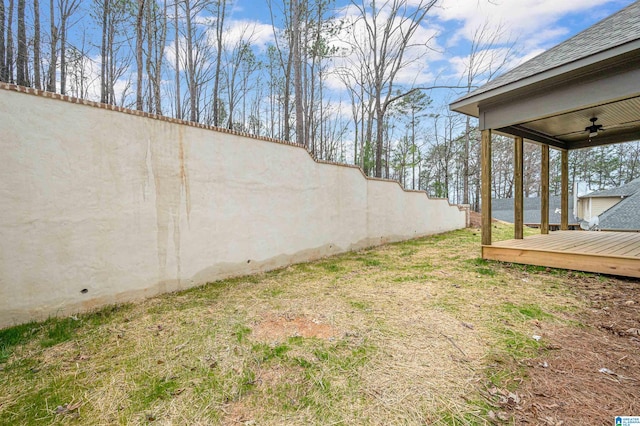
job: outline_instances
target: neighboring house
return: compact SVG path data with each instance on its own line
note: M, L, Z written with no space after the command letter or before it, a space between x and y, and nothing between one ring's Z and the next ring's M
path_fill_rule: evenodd
M589 221L598 216L598 228L602 230L640 231L640 178L639 178L619 187L607 190L593 192L579 198L577 216L586 221Z
M540 221L541 200L539 197L523 198L523 213L524 225L531 227L540 227ZM514 212L514 199L492 199L492 217L496 219L508 222L513 223L515 219ZM549 223L550 229L559 229L561 221L561 196L549 196ZM569 199L569 229L578 228L578 221L574 215L573 202L573 198L570 194Z

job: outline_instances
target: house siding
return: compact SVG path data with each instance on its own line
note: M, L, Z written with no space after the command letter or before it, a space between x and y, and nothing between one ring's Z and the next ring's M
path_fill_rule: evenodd
M592 218L600 215L620 202L624 198L618 197L587 197L579 200L578 213L578 217L588 221Z

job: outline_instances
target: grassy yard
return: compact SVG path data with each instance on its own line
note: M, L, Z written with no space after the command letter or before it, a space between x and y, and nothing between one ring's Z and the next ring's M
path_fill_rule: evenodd
M112 307L90 314L23 325L0 331L0 424L322 424L482 424L514 421L507 405L517 403L519 387L528 380L524 361L536 358L551 350L543 340L533 339L547 326L582 327L571 313L585 309L584 299L575 296L569 281L577 273L487 262L479 259L479 231L468 229L342 255L263 274L220 281L187 291L161 296L141 303ZM493 234L504 240L511 231L511 227L497 224Z

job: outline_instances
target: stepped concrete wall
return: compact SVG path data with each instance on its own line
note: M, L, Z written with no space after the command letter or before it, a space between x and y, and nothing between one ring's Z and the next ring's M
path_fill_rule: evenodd
M366 178L359 168L316 161L302 147L264 138L258 138L167 118L5 84L0 85L0 302L0 327L56 315L64 315L186 288L231 276L255 273L350 250L462 228L466 225L466 211L439 199L429 199L424 192L405 191L395 182Z

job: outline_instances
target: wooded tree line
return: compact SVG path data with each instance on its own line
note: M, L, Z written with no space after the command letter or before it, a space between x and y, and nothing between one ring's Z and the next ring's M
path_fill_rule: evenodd
M396 179L407 188L426 190L432 196L449 198L453 202L477 205L479 194L479 139L474 120L449 112L446 105L435 105L430 95L434 89L451 90L451 99L474 89L510 66L514 43L504 42L505 28L482 25L473 34L463 76L449 86L411 83L403 74L414 72L415 64L426 60L434 36L424 30L437 0L389 0L379 4L374 0L351 0L347 14L339 13L334 0L265 0L270 14L270 41L264 46L260 44L258 22L230 22L232 0L4 0L0 5L0 80L54 92L299 143L320 159L358 164L368 175ZM623 183L640 174L638 143L571 152L571 181L585 181L594 189ZM512 196L512 139L497 138L494 147L494 194L499 197ZM537 195L539 184L539 148L527 145L525 152L525 195ZM559 182L552 181L552 191L559 192ZM559 167L557 157L552 157L552 169ZM336 95L338 84L343 98Z

